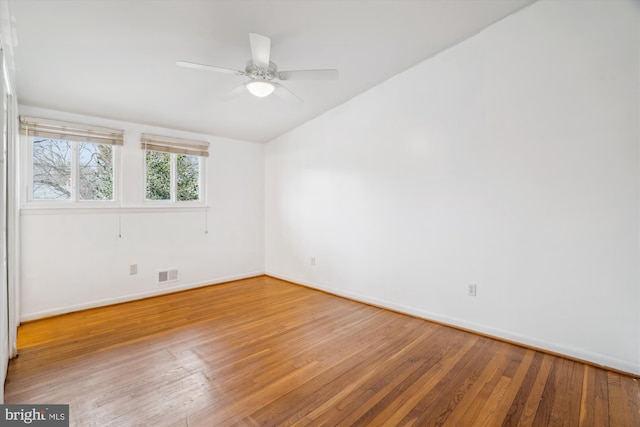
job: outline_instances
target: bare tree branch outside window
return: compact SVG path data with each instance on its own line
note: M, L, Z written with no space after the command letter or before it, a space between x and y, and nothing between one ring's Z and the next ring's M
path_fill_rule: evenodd
M33 199L61 200L67 200L71 198L71 168L72 156L71 145L69 141L61 140L34 138L33 145Z
M72 182L72 168L76 163L78 168L77 200L113 200L113 182L114 178L113 165L113 150L110 145L87 143L78 143L70 141L35 137L33 141L33 199L46 200L73 200L72 193L74 186ZM77 149L77 159L73 160L73 143Z
M79 172L78 176L79 192L78 196L80 200L113 200L113 151L110 145L86 143L79 143L78 148Z

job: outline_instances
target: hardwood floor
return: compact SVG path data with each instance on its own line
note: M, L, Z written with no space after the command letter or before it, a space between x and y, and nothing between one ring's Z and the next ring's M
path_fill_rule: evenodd
M266 426L285 425L368 426L387 425L442 426L640 426L640 387L634 378L321 293L267 277L260 277L26 323L18 332L19 357L10 362L5 394L6 403L70 403L71 426Z

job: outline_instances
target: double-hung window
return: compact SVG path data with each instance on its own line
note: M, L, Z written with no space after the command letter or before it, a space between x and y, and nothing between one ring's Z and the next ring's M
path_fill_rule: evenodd
M145 199L149 201L182 202L203 202L204 164L203 158L208 157L208 142L203 142L146 134L141 135L141 145L145 152Z
M30 187L28 201L67 201L72 202L95 201L116 201L115 151L117 146L123 145L124 131L119 130L37 118L21 117L21 133L27 137L31 163L29 168L30 174Z

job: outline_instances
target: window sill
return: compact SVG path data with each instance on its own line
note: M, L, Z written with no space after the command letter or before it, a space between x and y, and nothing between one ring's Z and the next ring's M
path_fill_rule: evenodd
M21 207L20 213L22 216L33 215L61 215L84 214L107 214L111 213L126 214L149 213L164 213L191 212L208 212L209 206L200 204L196 205L170 205L166 204L158 205L130 206L119 206L115 205L101 206L92 205L88 206L80 206L76 204L67 206L54 206L50 204L38 206L32 204Z

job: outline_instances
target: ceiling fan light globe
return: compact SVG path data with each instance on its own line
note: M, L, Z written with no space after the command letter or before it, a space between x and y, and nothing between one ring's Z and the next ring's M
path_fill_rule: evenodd
M273 93L275 86L271 82L265 81L250 81L246 86L248 91L253 95L257 97L266 97Z

